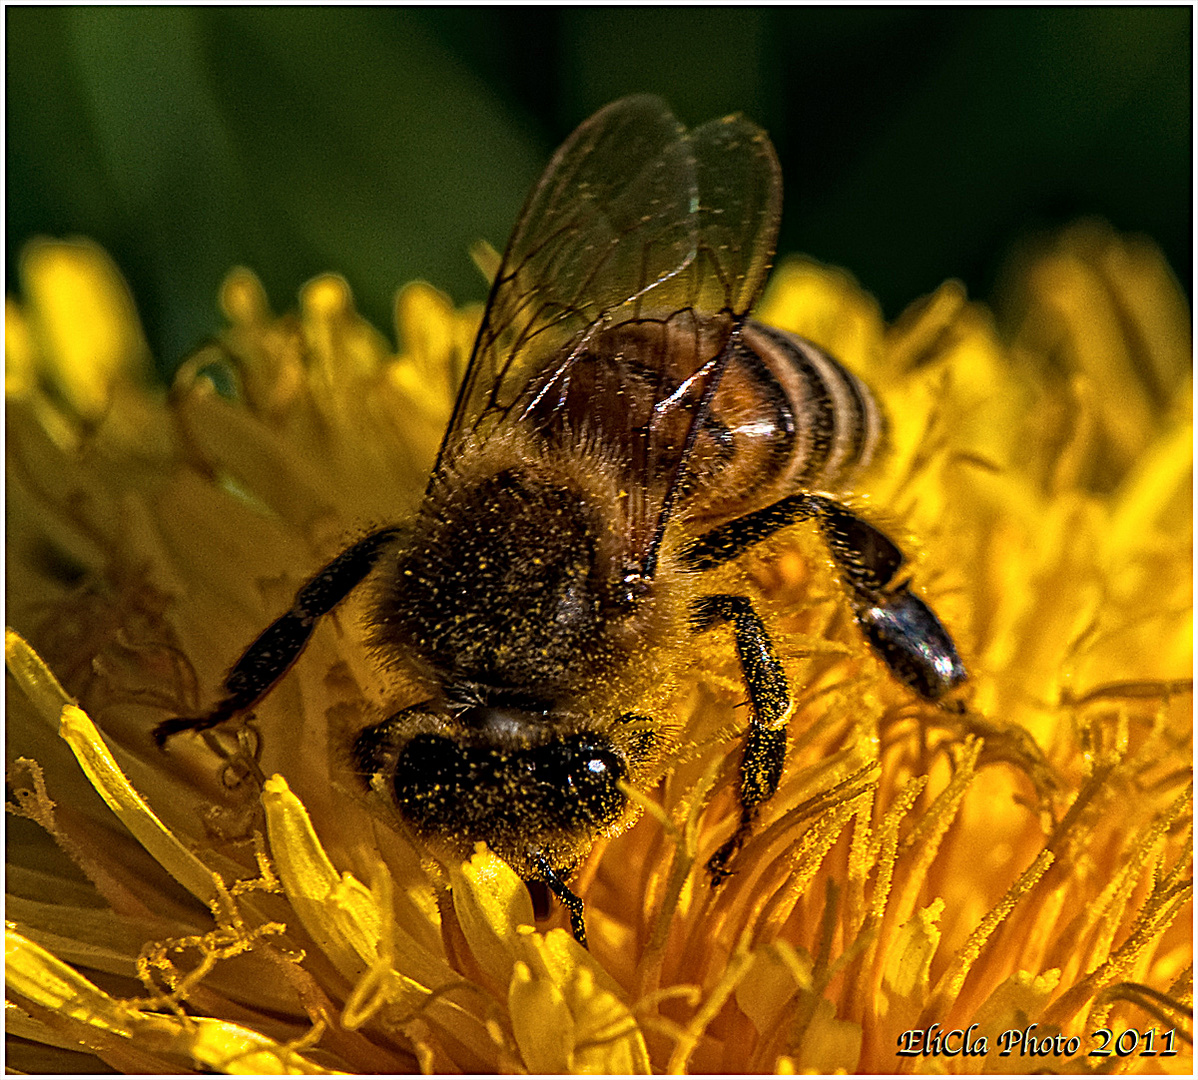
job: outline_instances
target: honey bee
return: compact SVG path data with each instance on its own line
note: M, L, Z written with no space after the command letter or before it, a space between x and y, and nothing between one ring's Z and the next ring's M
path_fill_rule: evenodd
M160 745L177 732L205 730L252 709L298 659L318 620L369 578L368 640L381 665L403 665L427 696L360 732L348 753L354 771L434 853L461 859L481 840L527 881L546 885L567 908L576 940L586 944L582 902L567 882L598 837L616 835L637 816L626 789L651 777L669 750L668 730L655 718L628 710L700 636L729 626L751 705L739 772L740 824L707 863L713 883L721 881L781 776L793 699L786 674L751 597L705 590L704 572L731 562L781 529L806 519L818 523L861 631L897 679L925 700L938 701L967 677L952 639L903 574L904 556L888 537L836 500L878 449L884 429L880 409L865 385L814 344L749 319L772 259L781 205L780 167L767 135L737 115L685 131L660 98L635 95L601 109L567 138L528 197L502 260L423 500L411 521L365 535L309 580L284 612L247 648L224 681L225 698L204 716L166 720L154 732Z

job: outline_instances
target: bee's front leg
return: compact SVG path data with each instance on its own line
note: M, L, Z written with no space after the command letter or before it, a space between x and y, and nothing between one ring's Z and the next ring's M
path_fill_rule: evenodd
M727 594L700 597L692 607L692 627L699 632L725 622L731 622L739 660L750 699L752 714L741 761L739 783L740 821L731 838L712 856L707 865L713 884L719 884L728 874L727 864L742 846L760 806L775 793L780 779L786 753L787 725L793 706L786 677L763 622L747 597Z
M263 697L294 663L306 645L318 618L328 613L366 577L384 550L400 534L397 528L386 528L370 534L344 551L309 580L298 592L291 608L267 627L244 652L224 681L225 698L204 716L172 718L161 722L154 728L154 739L160 747L173 735L186 730L205 731L250 707Z
M569 913L572 933L577 942L584 948L588 948L585 925L583 900L569 889L561 875L541 852L533 852L531 858L540 875L540 879L567 909Z

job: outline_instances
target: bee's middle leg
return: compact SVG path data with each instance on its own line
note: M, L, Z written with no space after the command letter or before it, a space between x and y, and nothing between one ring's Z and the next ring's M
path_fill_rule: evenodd
M764 624L747 597L727 594L700 597L692 607L692 627L699 632L725 622L731 622L740 664L752 707L752 715L744 746L739 775L740 820L732 836L708 861L707 867L714 884L719 884L728 874L727 865L743 844L761 805L775 793L781 776L786 752L787 726L793 705L786 677Z

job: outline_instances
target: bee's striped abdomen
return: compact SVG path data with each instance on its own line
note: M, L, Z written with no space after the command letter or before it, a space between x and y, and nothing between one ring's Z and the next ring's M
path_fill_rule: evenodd
M694 506L700 516L720 516L770 502L798 490L837 492L848 489L854 477L874 459L883 441L885 423L877 401L864 383L817 346L796 336L749 320L745 325L714 400L702 445L692 467L700 477Z
M868 387L828 354L803 338L752 322L745 329L745 343L754 348L785 394L793 416L794 435L786 468L778 475L778 481L789 488L839 489L872 460L880 444L885 429L882 414Z

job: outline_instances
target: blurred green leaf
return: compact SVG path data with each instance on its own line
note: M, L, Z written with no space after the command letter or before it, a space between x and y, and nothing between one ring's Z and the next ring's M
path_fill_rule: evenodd
M8 7L7 21L7 267L11 289L20 249L33 235L89 235L108 248L131 281L154 349L167 369L219 325L214 299L221 278L234 263L254 268L277 307L290 306L301 283L325 269L345 273L365 314L388 331L395 288L423 277L463 302L486 292L466 253L481 238L501 248L527 191L553 148L577 122L608 100L642 89L664 94L687 124L741 110L768 128L783 160L786 200L781 247L847 266L892 314L948 276L962 277L974 293L988 290L1002 255L1022 233L1093 213L1156 238L1187 286L1191 267L1191 11L1187 8L476 8Z

